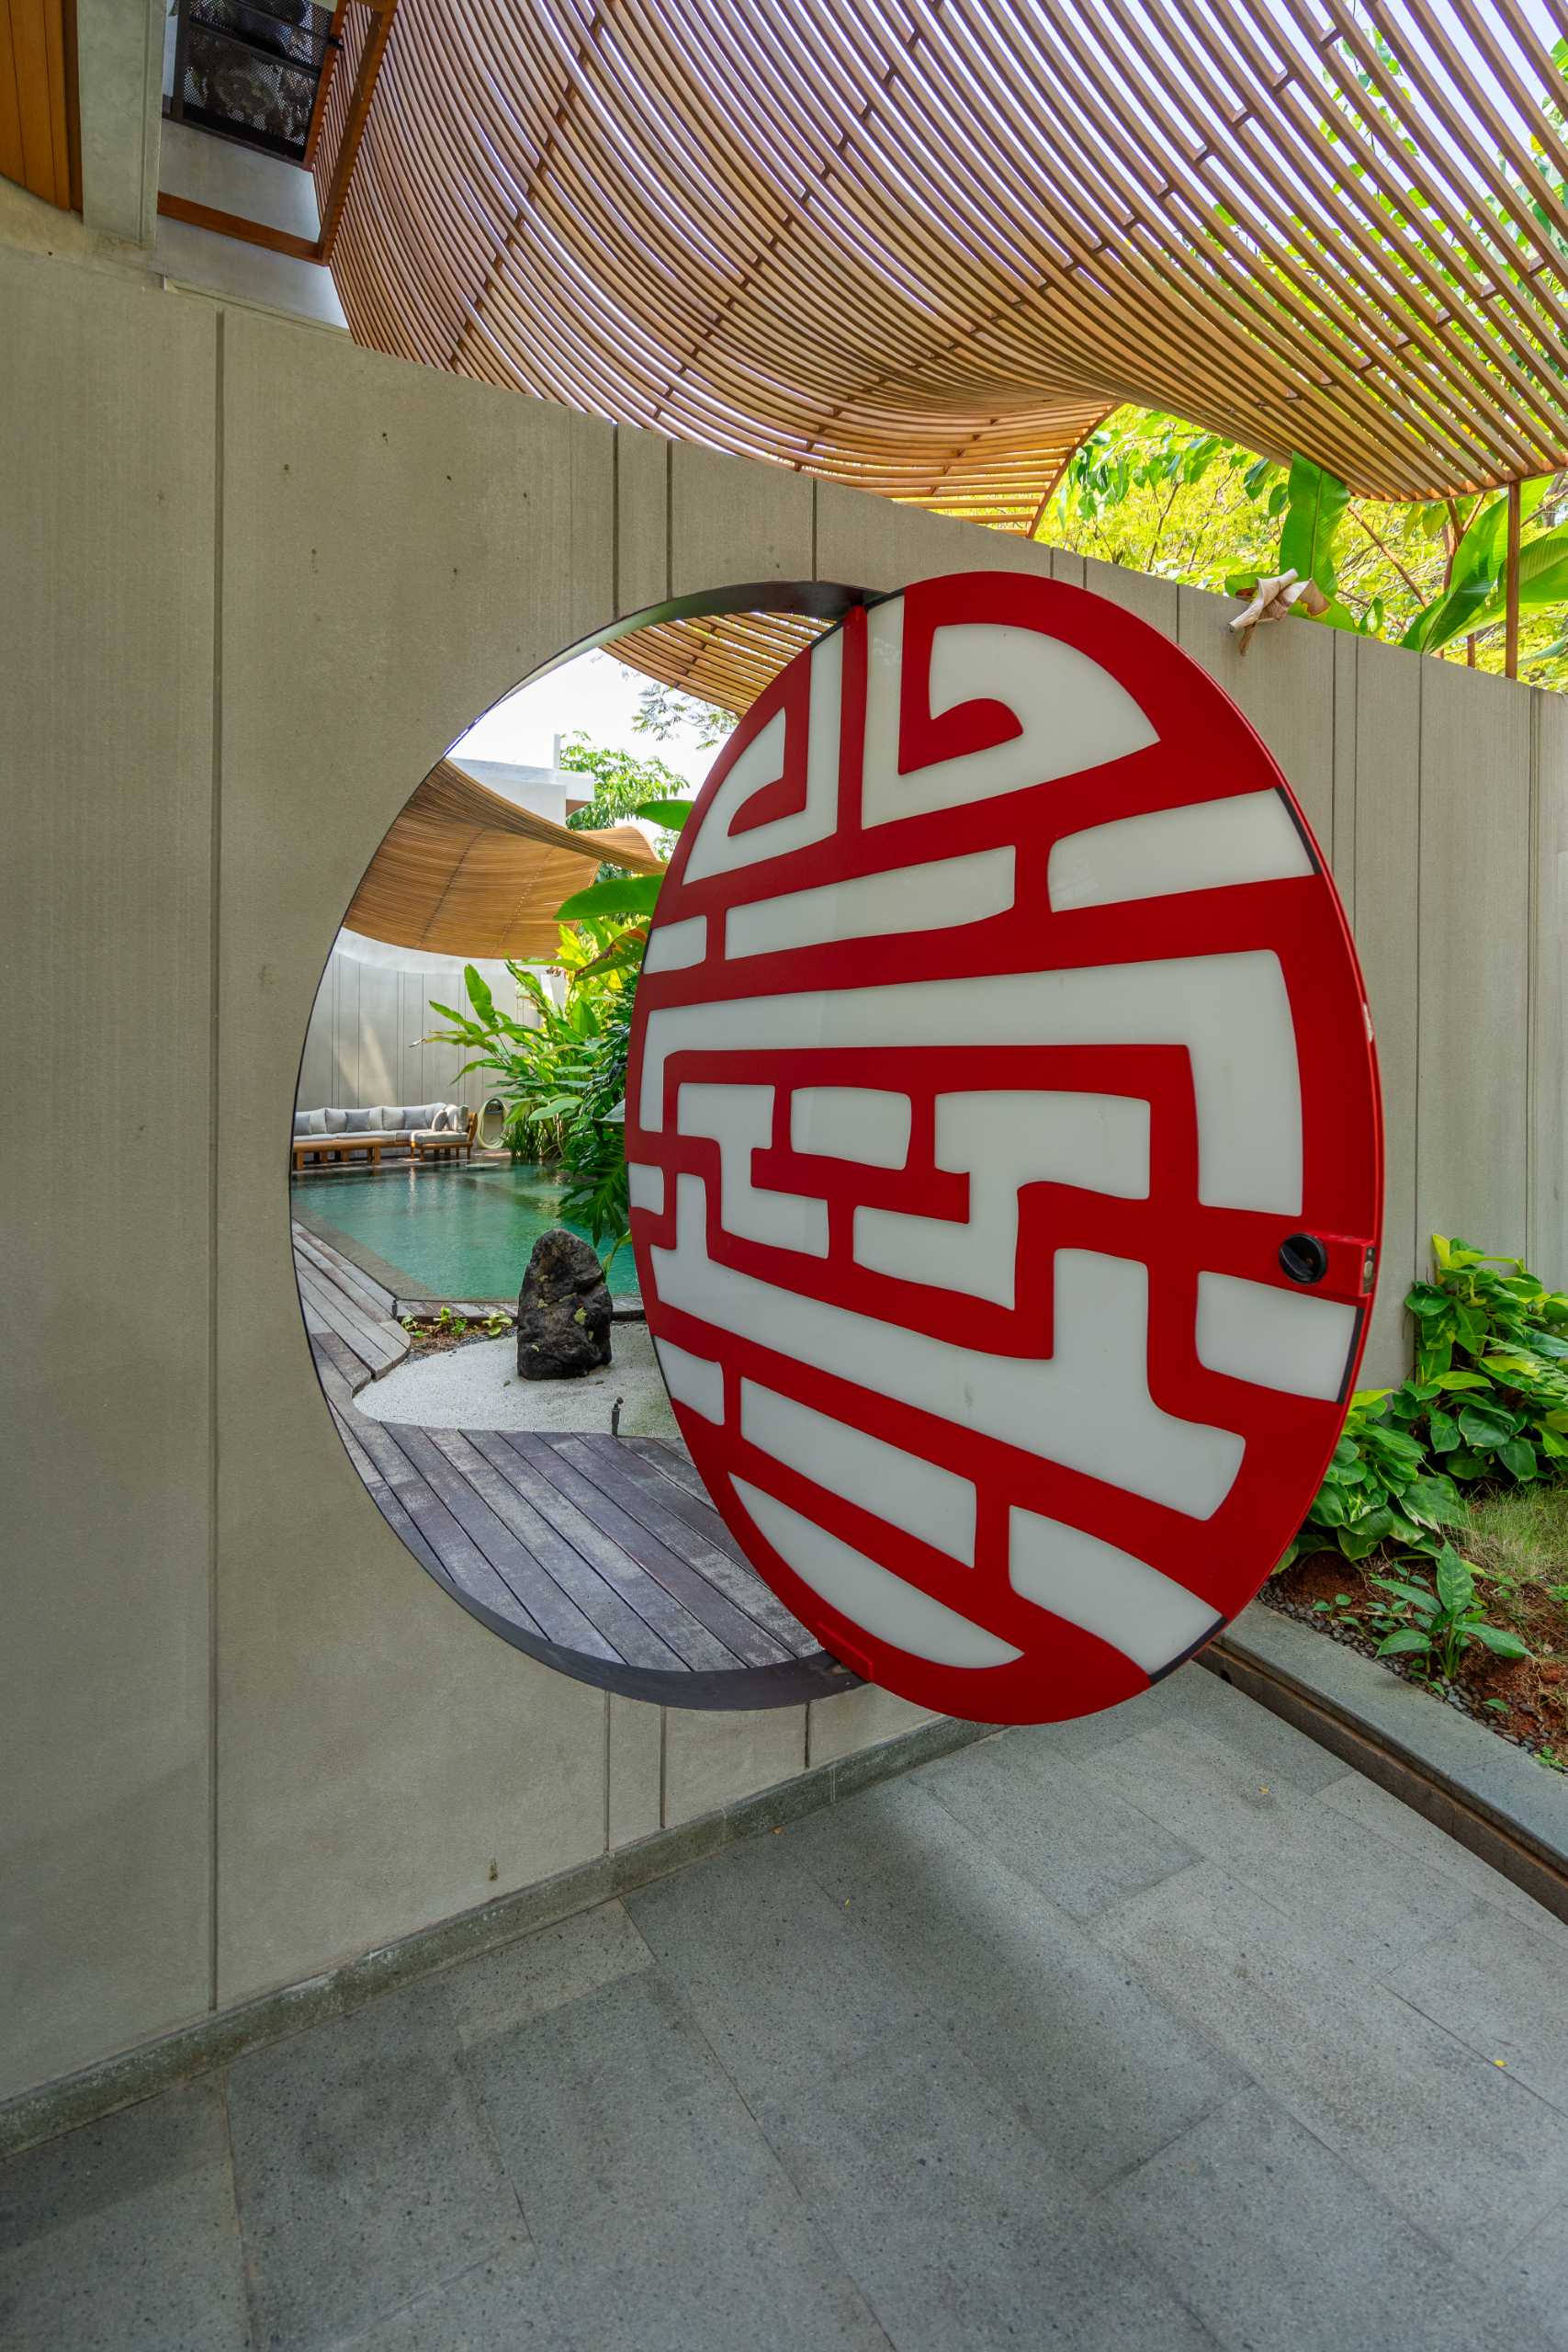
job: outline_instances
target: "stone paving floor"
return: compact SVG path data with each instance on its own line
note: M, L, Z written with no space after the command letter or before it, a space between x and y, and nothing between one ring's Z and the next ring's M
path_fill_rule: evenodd
M1070 1727L1006 1734L295 2039L0 2167L0 2341L7 2350L286 2352L989 2352L989 2347L1471 2352L1568 2346L1568 1929L1407 1810L1196 1666L1128 1709Z

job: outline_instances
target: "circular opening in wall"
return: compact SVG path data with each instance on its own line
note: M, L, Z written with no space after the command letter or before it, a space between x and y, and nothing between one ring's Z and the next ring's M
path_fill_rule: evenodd
M389 1526L455 1600L518 1649L578 1679L630 1696L698 1709L797 1704L855 1681L757 1577L713 1506L682 1442L646 1329L629 1245L623 1104L626 1042L648 919L683 813L737 718L800 650L867 596L819 583L722 590L644 613L565 653L486 711L416 786L367 865L323 968L301 1054L288 1173L295 1270L313 1364L349 1462ZM542 1241L537 1282L524 1280Z

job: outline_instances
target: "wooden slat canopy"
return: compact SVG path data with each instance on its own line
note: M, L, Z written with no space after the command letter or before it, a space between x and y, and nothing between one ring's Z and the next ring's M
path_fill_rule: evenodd
M80 167L76 96L74 8L65 0L0 0L0 174L62 209L80 207Z
M1168 409L1278 458L1303 450L1366 494L1426 499L1555 469L1568 462L1568 159L1551 41L1568 28L1555 0L402 0L343 219L334 273L355 336L391 353L1019 531L1032 528L1069 451L1103 412L1126 401Z
M389 829L361 881L344 921L348 929L391 944L467 958L547 958L558 945L558 907L592 881L596 865L604 860L653 875L663 869L642 832L630 825L600 831L567 829L519 808L485 787L450 761L443 760L420 786Z
M778 612L724 615L657 624L614 640L610 650L616 660L703 701L741 716L781 670L830 624L809 616Z

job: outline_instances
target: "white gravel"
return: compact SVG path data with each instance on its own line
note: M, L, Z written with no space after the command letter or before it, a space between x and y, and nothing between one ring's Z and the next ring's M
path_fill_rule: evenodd
M612 1329L613 1362L609 1368L576 1379L531 1382L517 1375L515 1334L510 1330L499 1340L475 1341L435 1354L408 1357L399 1368L358 1392L354 1408L370 1419L431 1428L524 1430L581 1432L609 1431L614 1400L622 1397L621 1433L680 1439L645 1323L617 1323Z

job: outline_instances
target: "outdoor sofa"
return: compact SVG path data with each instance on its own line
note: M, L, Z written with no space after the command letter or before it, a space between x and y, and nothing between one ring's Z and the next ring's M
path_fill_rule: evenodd
M368 1165L379 1166L383 1153L408 1151L416 1160L465 1153L471 1159L478 1124L478 1114L458 1104L432 1103L419 1106L386 1106L359 1110L326 1109L295 1112L291 1157L296 1171L309 1160L346 1162L363 1152Z

